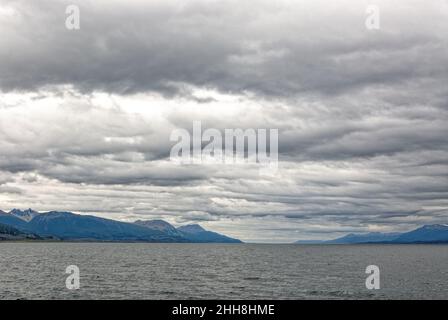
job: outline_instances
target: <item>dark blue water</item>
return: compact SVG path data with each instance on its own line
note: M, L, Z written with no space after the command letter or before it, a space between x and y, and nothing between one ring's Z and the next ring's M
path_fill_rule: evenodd
M438 245L360 245L348 246L330 245L326 246L308 245L255 245L177 244L115 244L93 243L0 243L0 299L213 299L429 299L448 299L448 246ZM365 267L373 264L380 268L380 290L368 290L365 286ZM65 282L67 276L64 271L69 264L79 266L81 288L77 290L67 290Z

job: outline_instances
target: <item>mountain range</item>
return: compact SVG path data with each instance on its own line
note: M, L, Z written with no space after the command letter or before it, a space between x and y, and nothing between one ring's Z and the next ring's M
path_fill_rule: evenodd
M31 209L25 210L14 209L9 212L0 211L0 240L43 239L49 239L67 241L99 241L122 242L166 242L185 243L189 242L198 243L242 243L237 239L231 238L211 231L207 231L197 224L184 226L176 228L164 220L151 220L145 221L139 220L133 223L119 221L92 216L75 214L70 212L61 212L55 211L40 213Z
M163 220L138 220L134 222L124 222L87 215L81 215L69 212L49 211L51 212L40 213L31 209L25 210L13 209L8 213L0 210L0 240L47 240L70 241L97 241L120 242L153 242L194 243L241 243L241 241L218 233L206 230L198 224L193 224L176 227ZM301 244L364 244L373 243L396 244L425 243L448 243L448 224L435 224L433 225L426 225L411 231L402 233L388 233L374 232L362 234L349 234L333 240L301 240L294 243Z
M442 224L436 224L432 225L426 225L411 231L403 233L386 233L374 232L363 234L349 234L340 238L329 240L300 240L294 243L301 244L356 244L371 243L400 244L423 243L448 243L448 225Z

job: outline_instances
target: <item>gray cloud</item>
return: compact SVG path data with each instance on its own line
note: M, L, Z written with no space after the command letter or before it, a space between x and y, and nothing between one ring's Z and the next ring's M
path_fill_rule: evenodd
M85 92L96 90L119 93L151 91L169 95L185 93L185 85L216 88L221 91L239 93L249 91L273 97L290 97L306 92L321 94L335 94L365 88L375 84L386 86L418 81L427 78L440 81L447 81L446 1L434 1L423 7L420 1L394 3L393 7L386 1L378 1L383 17L382 32L370 33L364 26L366 2L345 1L339 4L329 4L325 1L305 3L258 1L256 5L248 1L228 1L220 4L197 0L186 3L178 1L145 2L141 1L62 1L43 0L38 3L26 1L6 1L15 11L15 15L2 20L0 31L3 41L0 47L0 71L2 75L0 86L3 90L21 89L30 90L53 84L70 84ZM65 7L69 4L78 4L81 10L81 31L69 32L65 27Z

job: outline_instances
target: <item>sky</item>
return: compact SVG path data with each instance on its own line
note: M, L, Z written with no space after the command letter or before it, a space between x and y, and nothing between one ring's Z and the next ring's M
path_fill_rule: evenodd
M13 208L69 211L126 221L141 219L163 219L176 225L198 223L209 229L250 242L288 242L307 239L330 239L350 233L407 231L423 224L448 223L448 0L368 0L315 1L181 0L146 1L128 0L0 0L0 209L8 211ZM271 175L261 175L256 166L241 165L179 164L170 160L170 134L177 129L191 130L193 121L201 121L203 128L278 129L278 171ZM80 29L71 30L66 27L67 5L77 5L80 11ZM379 11L379 29L367 29L368 7L374 5Z

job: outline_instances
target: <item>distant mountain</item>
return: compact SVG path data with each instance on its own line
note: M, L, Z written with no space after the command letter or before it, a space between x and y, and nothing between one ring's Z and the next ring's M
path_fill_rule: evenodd
M0 224L0 241L5 240L19 240L34 239L32 240L40 239L39 237L33 234L27 233L19 230L10 226L2 224Z
M33 218L39 214L39 212L29 209L23 211L18 209L13 209L8 213L19 218L27 222L31 221Z
M442 224L438 224L434 225L426 225L410 232L404 233L402 234L393 241L395 243L448 243L448 225Z
M191 225L187 225L178 227L178 230L184 233L194 234L198 234L206 231L203 227L198 224L189 224Z
M180 237L183 237L183 234L179 231L173 226L169 223L163 220L138 220L134 222L134 223L138 225L143 226L150 229L155 230L166 233L167 234Z
M206 230L197 224L182 226L176 229L176 228L167 222L163 220L136 220L135 224L143 226L152 230L155 230L163 232L173 236L182 237L184 240L184 242L205 243L241 243L240 240L231 238L224 235Z
M181 232L188 240L195 242L218 243L242 243L240 240L228 237L224 235L206 230L196 223L191 225L182 226L176 229Z
M388 233L372 232L365 234L349 234L343 237L333 240L325 241L325 243L341 244L360 243L366 243L385 242L392 241L396 239L401 233Z
M409 243L407 244L418 243L448 243L448 225L442 224L436 224L434 225L426 225L410 232L402 233L383 233L375 232L364 234L350 234L333 240L319 241L311 240L313 241L297 241L296 244L346 244L381 243L397 244L402 243L402 244Z
M50 236L55 236L63 240L83 240L116 241L135 241L158 242L184 242L184 239L176 236L172 236L163 232L151 229L131 223L123 222L86 215L80 215L69 212L49 212L40 214L35 217L29 223L30 229L39 235Z

